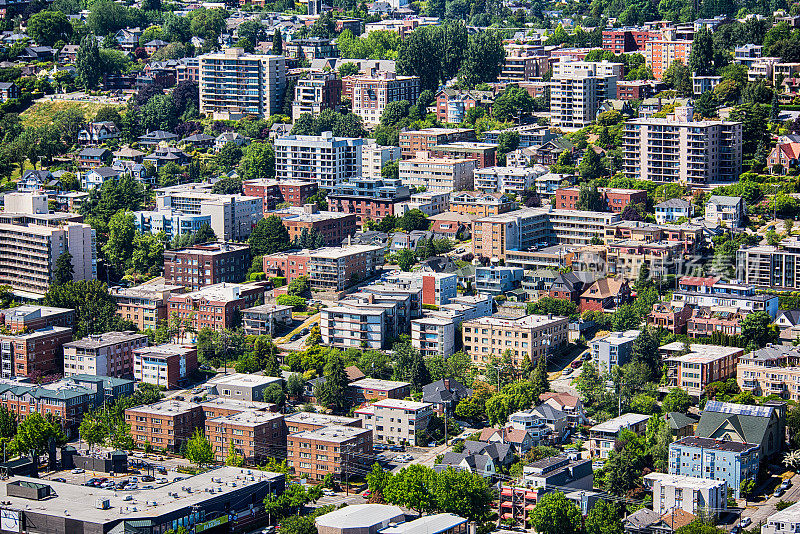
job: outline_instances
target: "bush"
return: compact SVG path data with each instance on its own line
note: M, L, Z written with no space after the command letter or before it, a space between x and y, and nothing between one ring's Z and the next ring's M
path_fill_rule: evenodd
M249 275L248 280L249 281L261 281L265 279L267 275L263 272L254 272Z
M270 281L272 282L274 287L281 287L286 285L286 277L283 277L277 276L275 277L270 277Z
M298 311L300 312L305 311L307 304L306 299L298 296L292 295L281 295L276 298L278 304L281 305L292 306L294 311Z
M422 304L422 308L427 310L431 310L435 311L439 310L439 306L431 304Z

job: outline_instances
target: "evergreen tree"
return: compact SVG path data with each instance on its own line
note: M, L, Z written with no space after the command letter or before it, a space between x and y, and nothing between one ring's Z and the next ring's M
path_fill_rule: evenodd
M531 377L532 384L535 391L535 399L538 399L541 394L550 390L550 386L547 374L546 365L546 358L543 354L539 359Z
M317 233L316 237L314 241L313 248L317 249L318 248L322 248L324 245L324 238L321 232L317 232Z
M300 234L299 241L300 247L303 248L310 248L309 235L308 229L307 228L303 228Z
M76 58L76 67L78 83L85 89L96 89L102 75L102 62L97 41L94 35L90 33L81 40L79 49Z
M777 122L779 118L779 114L780 110L779 104L778 93L774 91L771 106L770 117L770 121Z
M324 370L325 382L317 386L315 393L320 403L328 408L338 412L344 412L348 407L348 402L346 397L348 381L344 363L342 358L338 351L329 353L329 358Z
M73 280L74 275L74 271L72 263L72 255L67 251L65 251L57 258L52 277L52 284L57 285L61 285Z
M282 35L280 29L276 29L273 37L272 46L272 54L277 55L283 55L283 48Z
M285 250L289 244L289 237L288 230L277 215L272 215L265 219L261 219L253 230L248 240L253 255L271 254L280 251Z

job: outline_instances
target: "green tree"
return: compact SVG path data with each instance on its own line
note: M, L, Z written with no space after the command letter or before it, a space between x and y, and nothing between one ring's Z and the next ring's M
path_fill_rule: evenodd
M397 222L398 226L408 233L414 230L427 230L430 224L423 212L418 209L411 209L404 214Z
M748 478L740 481L740 495L745 498L745 506L747 501L748 497L752 495L755 489L756 485L753 479Z
M264 390L263 395L263 401L279 406L283 406L286 400L284 391L280 384L275 383L270 385Z
M509 85L503 92L496 97L492 110L493 115L500 121L511 121L518 120L523 114L532 112L534 108L534 103L533 99L527 91L515 85Z
M481 83L496 81L501 71L506 55L500 34L494 31L481 31L470 36L466 54L459 73L459 79L464 86L472 88Z
M589 147L586 151L579 165L579 170L582 180L589 181L608 175L608 171L604 164L601 157L593 148Z
M741 335L749 345L751 343L759 348L764 346L775 338L775 328L771 326L772 321L771 317L765 311L759 311L748 314L741 322Z
M678 96L684 96L688 97L692 96L693 90L690 69L679 60L673 60L662 76L662 81L677 92Z
M309 293L310 289L309 277L306 275L295 278L291 281L287 289L287 294L301 296L305 296Z
M273 36L272 45L272 54L277 55L283 55L283 46L282 35L280 29L276 29Z
M102 333L114 330L136 330L132 323L124 321L115 314L116 304L113 298L108 292L107 284L97 280L82 280L69 282L59 285L52 284L45 295L43 305L75 309L76 313L75 339L88 334Z
M616 503L604 500L599 500L591 510L586 518L585 527L586 534L623 534L622 522L620 519L620 514Z
M581 530L581 514L577 507L559 491L544 494L529 515L530 526L539 534L578 534Z
M534 395L535 399L538 399L540 395L549 391L550 389L550 385L548 379L546 365L546 356L541 356L538 361L531 378L531 381L536 393Z
M51 417L47 418L38 413L31 413L17 425L17 432L12 441L12 449L22 454L29 453L34 460L38 463L39 456L46 451L52 439L57 442L64 442L65 440L61 427L55 419Z
M253 142L244 149L244 153L240 161L239 173L242 179L249 180L264 178L274 178L275 174L275 156L273 147L269 143L263 142Z
M111 217L108 226L108 238L102 250L110 264L119 272L123 272L127 263L133 252L133 241L136 232L133 213L120 211Z
M705 76L715 74L715 54L712 35L710 31L706 28L702 28L699 32L695 33L691 49L691 53L689 59L689 68L696 76Z
M414 254L411 250L407 249L402 249L393 256L393 261L399 266L402 271L406 272L410 272L411 269L416 262L416 258Z
M244 457L237 453L235 446L231 438L228 445L228 454L226 458L225 465L235 467L242 467L244 464Z
M108 429L104 421L95 414L88 413L84 415L79 428L80 437L89 444L90 450L94 446L104 444L108 436Z
M7 439L13 438L16 433L17 433L18 421L16 414L10 410L5 406L0 406L0 438Z
M99 82L102 74L101 70L101 61L99 49L96 38L93 34L89 34L81 40L80 47L76 56L76 71L78 83L85 89L95 89Z
M59 11L53 11L45 10L32 15L28 21L26 32L32 38L41 46L53 46L58 40L68 41L73 32L73 28L65 14Z
M674 412L685 413L693 403L687 392L679 388L672 388L664 399L662 406L663 412Z
M463 470L456 470L449 467L437 475L435 495L437 504L437 509L444 513L450 513L467 518L472 521L482 522L489 515L493 498L492 492L486 480L481 473L473 473Z
M74 272L72 264L72 256L68 251L64 251L57 259L54 268L51 283L55 285L61 285L73 280Z
M344 412L349 406L347 398L347 391L348 381L344 361L338 351L334 352L332 350L329 354L324 371L325 381L319 384L315 389L315 396L318 400L318 403L337 412Z
M421 515L435 510L437 506L435 498L436 474L431 468L416 464L412 464L393 475L384 488L383 495L386 501L397 505L406 507L417 512Z
M275 215L263 219L259 220L256 226L253 230L248 240L253 255L271 254L288 248L289 244L289 233L279 217Z
M198 428L187 442L185 455L187 459L200 466L214 462L214 449L202 430Z

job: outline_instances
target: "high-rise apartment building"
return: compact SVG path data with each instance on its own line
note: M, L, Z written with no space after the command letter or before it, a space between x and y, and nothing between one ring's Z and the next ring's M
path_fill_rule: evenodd
M416 102L420 93L420 79L416 76L402 76L388 72L378 72L372 68L370 74L353 76L349 82L352 86L352 112L361 117L366 125L377 125L387 105L391 102L405 100L409 102Z
M424 187L427 191L444 192L473 189L473 174L477 162L473 159L432 158L427 151L420 151L415 158L401 160L399 164L399 177L403 184L409 187Z
M73 280L92 280L97 278L97 261L95 232L89 225L69 221L70 215L65 218L59 215L2 213L0 217L0 285L8 285L16 296L30 298L39 298L47 292L57 259L66 251L72 256Z
M200 102L200 112L212 116L217 120L235 120L250 115L268 117L274 114L281 113L286 82L286 73L285 60L283 56L247 54L240 48L229 48L216 53L206 54L199 56Z
M306 113L316 116L325 109L332 109L340 102L342 83L338 78L335 71L326 72L312 71L307 78L302 78L297 81L294 91L294 100L292 104L292 118L296 121L301 115Z
M252 197L235 194L216 194L211 192L211 186L207 184L190 183L156 189L156 202L158 210L169 210L194 215L209 215L211 228L218 239L225 241L244 241L250 234L252 229L263 216L263 199L259 197Z
M129 332L108 332L100 335L91 335L79 340L70 342L63 345L64 359L64 376L79 375L87 375L113 377L133 376L133 350L148 346L148 339L146 335Z
M554 126L574 128L582 128L595 121L600 104L607 99L616 99L616 81L622 78L622 64L606 62L565 61L553 64L553 74L551 82L550 109L551 121Z
M693 121L693 108L687 107L676 108L675 113L666 118L642 118L626 121L623 137L623 170L626 176L661 183L683 182L693 188L705 188L714 183L737 181L742 170L742 123L713 120Z
M800 289L800 240L792 238L783 240L777 246L767 245L744 246L737 251L736 258L736 278L746 284L750 284L763 289L796 290Z
M320 188L331 190L341 182L361 175L362 150L363 138L344 138L334 137L331 132L327 131L318 136L290 135L275 139L275 160L276 176L277 180L296 179L316 182Z
M645 42L645 61L647 66L651 68L653 75L657 80L661 80L664 73L669 67L673 61L679 61L688 66L692 45L692 40L674 40L656 39Z
M192 246L177 250L164 252L164 278L166 284L182 286L192 290L197 290L203 287L224 282L237 283L243 281L251 264L250 246L223 242L218 242Z

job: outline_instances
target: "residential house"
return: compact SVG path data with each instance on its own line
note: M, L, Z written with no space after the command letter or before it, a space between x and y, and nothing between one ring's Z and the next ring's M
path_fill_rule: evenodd
M105 148L84 148L78 155L77 161L79 169L84 170L100 167L108 164L112 155L111 151Z
M690 219L693 212L691 203L681 198L673 198L659 203L655 205L655 218L657 223L662 224L670 222L676 222L681 218Z
M631 298L631 291L627 281L620 277L614 278L605 278L597 280L591 285L581 294L580 303L580 311L593 310L597 311L614 310L619 306L628 302Z
M472 396L472 390L463 385L461 382L451 378L445 378L423 386L423 394L422 398L423 402L429 403L433 404L434 408L437 413L445 413L454 414L456 405L462 400Z
M547 392L540 395L539 400L545 404L564 412L567 416L567 422L570 427L576 427L584 425L588 422L581 399L579 397L566 393Z
M505 443L511 445L519 456L528 452L533 446L533 438L527 431L510 426L499 429L490 427L483 429L479 437L479 441L491 443Z
M706 222L720 224L724 222L728 227L738 227L743 226L746 215L746 207L744 199L740 197L712 195L706 204L704 217Z
M770 459L781 453L784 447L786 432L786 402L768 401L763 406L755 406L716 401L708 401L705 406L697 426L695 434L698 438L708 438L720 441L755 444L759 450L759 458L764 459Z
M99 145L111 139L119 138L121 133L118 127L112 121L102 121L98 122L90 122L82 127L78 134L78 143L82 145Z
M590 437L589 450L592 456L596 458L607 459L614 446L616 440L622 430L628 430L642 436L646 429L647 420L651 419L649 415L638 414L634 413L627 413L600 424L594 426L590 428Z

